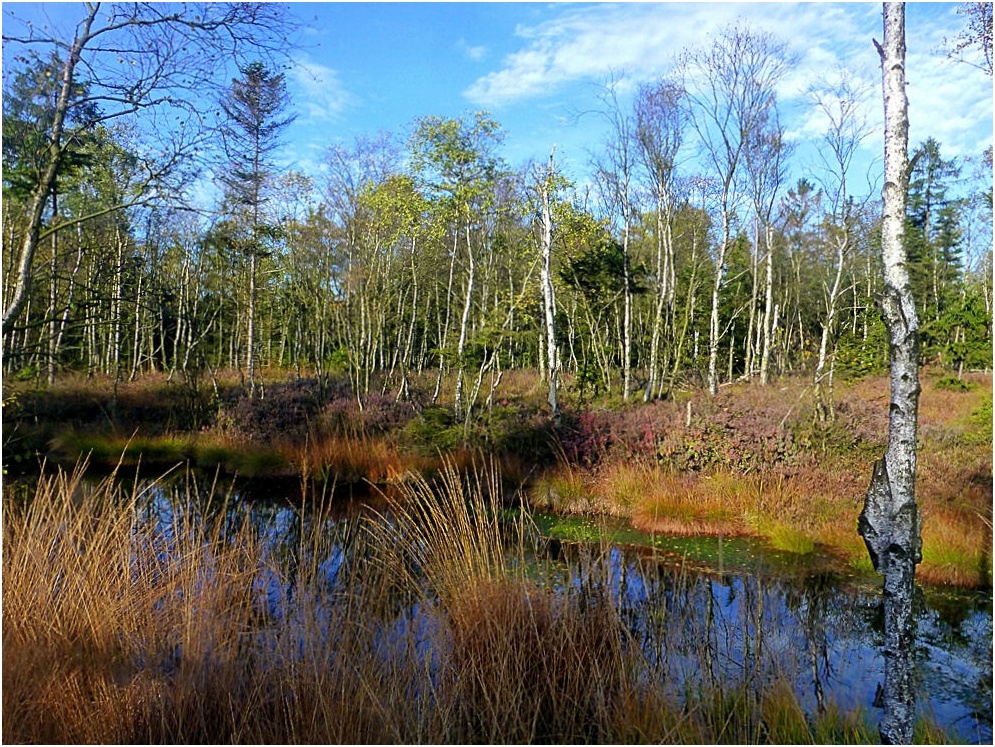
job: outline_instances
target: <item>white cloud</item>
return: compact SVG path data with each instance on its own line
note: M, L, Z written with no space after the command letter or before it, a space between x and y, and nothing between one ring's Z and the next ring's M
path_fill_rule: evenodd
M797 93L804 89L806 70L842 62L836 50L847 53L858 44L869 45L866 25L860 24L864 16L841 7L821 4L693 3L636 3L595 5L569 9L551 20L533 27L518 27L515 35L524 41L522 48L506 57L500 68L478 79L464 93L472 102L491 107L542 96L567 83L588 80L604 80L609 73L623 71L636 82L656 78L672 69L676 55L686 48L700 46L728 25L739 21L770 32L785 40L798 52L803 62L783 86L786 92ZM826 40L832 38L834 50L827 49Z
M815 139L824 131L825 119L808 103L807 92L819 79L845 67L868 92L865 116L872 130L864 149L877 148L881 120L879 59L871 40L882 36L881 6L876 3L818 3L634 3L567 6L546 22L515 29L521 48L506 56L498 68L477 79L463 94L476 105L492 108L561 96L572 83L603 83L613 74L624 73L626 88L671 72L676 54L687 48L701 47L725 27L736 22L768 32L785 41L797 60L778 87L792 139ZM991 143L992 103L990 78L966 65L956 65L937 54L944 38L954 38L963 23L952 4L911 4L907 5L908 69L913 144L931 135L943 143L945 156L968 155Z
M299 124L312 124L327 121L336 121L344 111L356 103L356 99L341 82L337 71L309 60L305 57L297 57L290 76L292 83L297 89L294 93L294 105L305 114Z
M910 148L933 136L941 145L945 158L977 155L992 143L992 97L991 78L965 64L914 53L910 50L907 68L910 109Z
M588 6L567 10L555 19L533 27L518 27L515 34L525 42L522 49L507 56L501 68L478 79L464 93L475 104L492 107L546 95L565 83L587 79L602 79L610 71L622 71L643 76L662 71L667 65L673 48L667 41L669 34L665 26L646 22L647 16L659 12L660 6L626 4Z
M461 38L457 43L457 47L469 60L478 61L484 59L488 53L487 47L482 45L470 45L466 40Z

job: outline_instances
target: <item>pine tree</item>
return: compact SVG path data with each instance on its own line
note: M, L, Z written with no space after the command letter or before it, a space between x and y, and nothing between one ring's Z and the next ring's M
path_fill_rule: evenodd
M289 102L284 75L271 72L261 62L254 62L241 70L242 77L233 80L221 105L226 118L222 132L229 170L221 178L226 188L226 200L237 216L245 220L245 229L237 228L228 234L234 245L248 260L246 318L246 374L248 378L250 397L254 396L256 388L255 349L259 259L267 255L267 247L277 235L276 223L267 222L266 207L268 201L267 186L275 172L273 156L282 143L281 135L296 117L287 113Z

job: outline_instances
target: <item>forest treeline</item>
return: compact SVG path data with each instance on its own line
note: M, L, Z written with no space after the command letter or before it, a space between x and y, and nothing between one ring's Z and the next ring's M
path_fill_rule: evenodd
M835 71L808 94L824 125L816 166L799 179L801 161L784 131L776 91L793 64L785 45L765 32L734 25L704 47L683 50L671 76L640 87L630 103L612 82L595 104L608 124L583 177L568 180L552 147L545 162L513 167L502 158L502 126L485 112L421 117L404 133L372 135L329 148L319 176L280 167L280 148L295 111L282 73L262 55L244 62L216 91L217 123L193 116L167 132L152 115L181 100L163 81L191 72L167 55L153 56L136 35L128 100L123 78L101 79L96 59L107 53L95 17L77 57L28 51L5 73L3 121L3 364L5 376L53 380L63 372L101 373L128 380L154 370L176 377L202 377L226 368L241 370L249 394L258 396L261 369L277 367L315 376L348 375L355 393L406 396L409 373L436 373L435 398L451 384L457 416L466 417L510 369L538 369L549 385L551 408L563 373L582 391L652 400L690 383L716 388L725 381L803 371L812 378L820 408L836 374L885 370L888 344L875 300L881 286L878 195L858 166L857 150L870 131L863 117L866 92L846 70ZM972 159L947 158L932 137L916 148L909 188L906 239L910 273L922 323L922 360L954 369L990 368L992 356L992 223L991 150ZM111 34L170 32L169 17L143 18L147 6L123 7ZM210 152L218 199L210 205L181 200L180 180L205 179L204 163L192 158Z

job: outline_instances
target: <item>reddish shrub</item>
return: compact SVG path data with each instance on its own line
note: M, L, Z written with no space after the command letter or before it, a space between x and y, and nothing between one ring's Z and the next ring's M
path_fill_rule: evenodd
M336 397L324 406L317 420L317 425L322 434L339 436L382 435L402 428L416 416L415 406L407 402L395 402L394 398L375 392L362 397L362 408L356 397L346 393Z

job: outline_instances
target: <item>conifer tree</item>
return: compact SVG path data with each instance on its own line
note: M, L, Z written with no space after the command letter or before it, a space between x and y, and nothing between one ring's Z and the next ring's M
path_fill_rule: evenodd
M229 239L247 259L246 347L245 358L250 397L254 396L256 388L256 352L255 348L259 259L268 254L267 248L277 236L277 225L265 214L268 200L267 187L275 172L273 156L282 143L281 135L296 116L287 113L289 102L284 75L271 72L261 62L253 62L241 70L241 78L233 79L230 88L221 103L226 119L222 131L228 167L221 180L226 185L226 198L237 220L245 220L245 228L238 227L229 232Z

